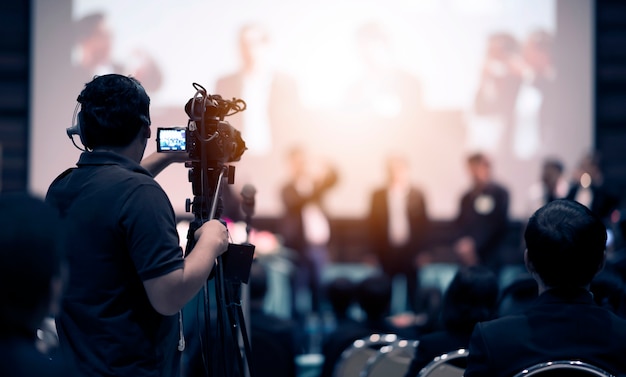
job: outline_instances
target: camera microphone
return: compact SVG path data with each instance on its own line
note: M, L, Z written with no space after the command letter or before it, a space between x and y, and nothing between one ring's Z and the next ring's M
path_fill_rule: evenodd
M242 200L241 204L241 208L246 216L251 216L254 214L255 200L256 189L253 185L249 184L245 184L242 189L241 194Z

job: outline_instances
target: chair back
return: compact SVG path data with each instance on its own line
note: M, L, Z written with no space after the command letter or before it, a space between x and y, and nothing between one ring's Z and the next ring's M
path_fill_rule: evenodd
M370 357L361 373L361 377L404 377L409 368L411 361L415 354L415 350L418 344L418 340L406 340L402 339L391 344L381 347L379 351Z
M459 350L444 354L436 357L425 367L421 370L418 376L421 377L462 377L467 365L467 357L469 353L466 349L459 349Z
M333 377L360 377L362 372L368 361L371 357L376 355L382 347L393 343L399 339L395 334L373 334L369 336L355 341L345 350L344 350L334 370Z
M613 377L613 375L602 369L590 364L581 361L573 360L561 360L557 361L547 362L534 365L518 373L515 377L586 377Z

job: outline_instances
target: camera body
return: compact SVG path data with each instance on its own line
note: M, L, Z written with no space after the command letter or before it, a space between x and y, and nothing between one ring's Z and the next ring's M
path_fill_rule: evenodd
M193 83L196 93L185 105L185 111L189 117L187 127L163 127L157 129L157 152L187 152L192 164L199 162L205 166L217 166L229 162L239 161L246 148L245 142L242 138L240 131L231 126L224 118L244 110L246 106L245 102L240 99L225 100L219 95L209 95L201 85Z

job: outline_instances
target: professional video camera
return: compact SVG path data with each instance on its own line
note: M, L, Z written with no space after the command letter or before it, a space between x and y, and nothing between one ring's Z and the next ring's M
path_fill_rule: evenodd
M241 99L226 100L219 95L210 95L200 84L194 83L193 86L196 90L196 94L184 106L189 119L187 128L180 127L158 128L157 133L157 148L158 152L181 151L186 151L192 161L199 161L205 153L207 162L220 163L234 162L239 160L246 149L245 143L239 131L232 127L228 122L224 121L225 117L245 110L247 104Z
M186 163L194 196L193 200L187 199L187 212L193 212L195 218L190 224L187 237L186 256L195 246L195 231L206 222L220 217L219 203L223 183L234 184L234 167L225 164L238 161L247 149L239 131L231 126L224 118L244 110L247 104L241 99L226 100L219 95L210 95L201 85L194 83L195 95L185 104L185 111L189 118L187 127L157 128L157 152L187 152L189 158ZM254 245L246 244L229 244L228 251L219 257L212 274L215 290L215 297L218 308L217 324L213 325L207 320L205 331L216 328L217 334L210 338L220 338L222 345L215 348L208 359L214 359L212 374L207 370L207 375L220 376L238 376L244 374L244 358L238 345L240 334L245 344L245 360L248 364L249 375L252 375L250 368L250 348L247 337L241 305L241 282L247 284L254 252ZM208 291L205 284L205 317L209 314L208 301ZM228 359L237 354L238 364ZM246 223L250 221L251 211L247 212ZM212 344L208 339L200 344Z

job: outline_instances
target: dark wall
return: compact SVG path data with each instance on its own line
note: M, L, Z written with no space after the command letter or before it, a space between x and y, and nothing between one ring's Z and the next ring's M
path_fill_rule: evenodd
M596 81L595 110L596 148L601 154L606 180L616 187L622 198L622 207L626 208L626 2L618 0L603 0L596 3L596 44L595 61L596 65L595 76Z
M2 0L0 4L0 65L0 191L4 192L26 190L27 184L29 121L30 55L30 2L23 0Z

